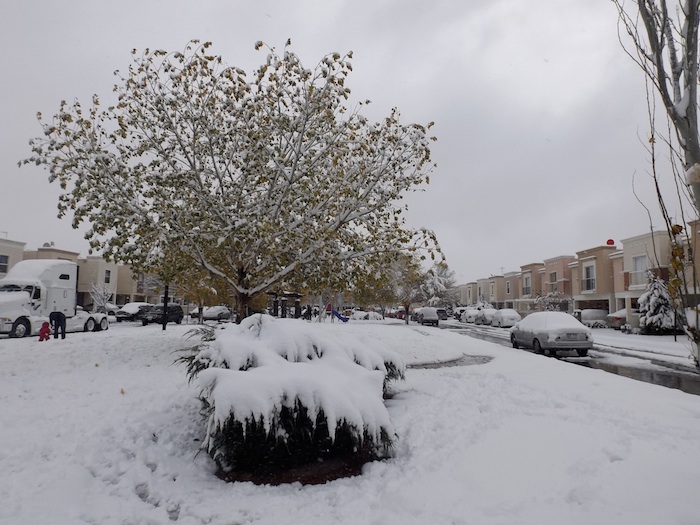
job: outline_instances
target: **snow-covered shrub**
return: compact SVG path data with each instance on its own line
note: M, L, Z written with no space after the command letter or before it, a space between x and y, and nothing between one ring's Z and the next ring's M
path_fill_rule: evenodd
M235 470L246 472L267 473L347 454L363 454L369 457L387 455L393 443L394 431L382 399L388 381L403 378L405 367L402 358L375 340L359 337L349 328L342 329L255 314L239 324L216 330L206 329L201 332L202 341L179 360L187 365L190 380L199 383L206 422L206 436L203 445L224 472Z
M675 321L674 310L668 288L663 280L649 272L649 282L644 293L640 297L638 301L640 316L639 322L642 333L647 334L661 334L673 332L675 328Z
M582 323L586 326L590 328L607 328L607 325L608 326L606 322L601 320L590 320L586 321L582 321Z

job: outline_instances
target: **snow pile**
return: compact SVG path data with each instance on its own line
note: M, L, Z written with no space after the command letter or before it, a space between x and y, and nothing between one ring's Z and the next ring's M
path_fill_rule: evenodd
M470 524L487 525L698 525L698 491L700 476L700 397L461 335L450 331L392 322L304 323L325 341L353 336L382 341L413 366L420 362L446 361L464 354L493 357L489 364L428 369L408 368L405 381L392 384L393 397L385 402L399 438L392 459L366 464L361 475L320 485L227 483L216 477L217 464L199 448L204 438L194 384L188 386L182 367L173 365L176 351L193 343L181 337L193 326L169 325L164 332L160 326L121 322L102 332L69 334L67 338L41 342L36 338L0 339L0 524L201 525L380 525ZM673 342L672 336L642 337L606 330L604 342L617 345L642 343L660 352L687 353L683 341ZM618 356L614 364L628 363L632 359Z
M382 315L380 313L371 311L370 312L359 310L355 310L350 317L351 320L360 320L360 321L364 320L379 321L383 319Z
M383 401L383 393L388 380L403 378L405 367L402 357L378 341L360 337L349 331L328 337L309 324L293 320L281 320L265 315L254 315L239 324L219 330L204 329L202 342L191 355L182 360L187 363L190 380L197 379L205 409L207 431L203 446L224 470L268 468L272 465L294 465L316 460L320 457L372 448L373 454L385 454L393 442L394 431Z

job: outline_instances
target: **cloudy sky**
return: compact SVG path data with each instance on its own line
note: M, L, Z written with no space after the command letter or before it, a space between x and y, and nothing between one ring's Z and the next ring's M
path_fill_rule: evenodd
M618 41L616 9L610 0L431 0L308 0L304 1L172 0L5 0L0 3L0 112L4 120L0 133L0 237L26 242L29 250L48 242L86 255L88 246L80 231L72 230L70 218L58 220L56 206L60 188L48 183L46 171L32 166L17 168L17 161L30 155L28 140L41 132L35 114L54 115L62 99L87 102L94 92L105 98L111 94L115 70L128 68L131 49L158 48L181 51L189 39L209 40L226 62L252 72L265 58L253 48L258 39L280 49L288 37L304 64L312 68L325 53L354 51L353 72L348 82L354 97L373 100L367 116L377 120L398 106L404 122L435 123L433 157L438 166L424 191L410 197L410 225L434 229L459 283L517 270L520 266L604 244L645 233L650 227L643 201L660 227L644 144L648 129L643 75L623 52Z

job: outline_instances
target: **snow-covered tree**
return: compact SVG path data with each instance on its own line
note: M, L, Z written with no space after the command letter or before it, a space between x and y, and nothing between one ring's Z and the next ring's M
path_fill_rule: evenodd
M612 0L618 10L622 26L633 42L633 49L628 52L652 83L661 100L675 131L686 173L686 177L694 195L696 208L700 209L700 136L698 122L698 77L699 61L698 48L699 44L698 35L700 23L700 0L635 0L631 2L622 0Z
M672 301L693 344L693 352L696 364L700 369L700 313L695 301L697 291L700 287L700 277L697 273L694 252L685 248L694 245L687 222L700 211L700 127L698 123L698 90L700 11L700 0L612 0L618 10L621 26L631 39L632 49L624 48L641 69L652 88L647 90L647 103L651 132L648 142L648 153L650 157L650 170L655 187L659 204L671 245L671 272L668 287ZM675 179L677 205L680 210L679 217L672 216L666 203L668 196L661 193L660 176L657 166L657 142L669 150L663 155L668 161L669 171ZM656 126L656 107L654 93L660 98L669 121L661 126ZM686 209L688 201L696 208L689 213Z
M421 290L425 301L432 305L438 305L444 303L451 304L455 297L455 282L454 271L450 270L449 267L445 261L440 261L433 265L424 275L424 282L422 283Z
M360 273L355 277L351 292L355 304L361 306L378 305L384 314L387 308L398 303L396 280L399 274L395 269L394 259L388 258L382 262L378 261L374 264L369 265L364 272Z
M221 285L217 287L215 282L200 268L195 271L183 272L178 275L178 292L190 302L195 304L198 308L199 318L199 323L203 324L203 307L206 305L220 304L227 301L228 295L222 292L226 287Z
M546 294L538 293L536 294L534 302L535 307L540 311L560 311L563 305L566 305L566 296L561 291L556 291L554 292L547 292Z
M391 281L393 287L399 304L404 308L405 316L405 322L409 324L410 310L411 304L418 301L422 301L424 296L422 288L425 279L425 275L420 264L420 259L414 254L406 253L400 255L392 265L391 270L392 274Z
M92 301L94 311L107 312L107 305L114 295L117 288L104 283L100 284L94 283L90 283L89 291Z
M675 314L671 296L664 281L649 271L648 276L649 281L645 291L640 297L638 301L640 316L640 327L643 333L654 334L667 333L673 331L675 327Z
M351 70L352 53L327 55L311 70L286 45L283 54L269 48L264 63L249 77L242 69L225 65L221 57L211 54L211 44L191 41L181 53L158 50L132 51L133 62L125 76L117 72L116 103L104 109L95 94L89 107L62 102L58 113L48 121L38 114L45 135L31 141L33 156L22 162L44 166L65 191L59 198L59 216L72 213L74 228L86 221L92 226L86 234L92 248L142 271L158 270L158 275L167 280L170 260L185 261L225 280L237 296L239 313L244 313L251 298L298 273L320 272L320 276L346 281L371 254L392 250L438 248L432 231L410 229L405 225L399 201L405 193L428 181L432 169L430 125L402 124L396 108L379 122L371 122L361 114L365 101L351 110L346 106L350 92L345 82Z

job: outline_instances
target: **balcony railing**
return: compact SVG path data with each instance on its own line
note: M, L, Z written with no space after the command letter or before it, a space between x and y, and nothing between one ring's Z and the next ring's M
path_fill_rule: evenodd
M595 290L596 286L596 282L595 278L587 278L582 280L582 290L585 291L591 291Z
M630 286L644 286L648 283L647 272L645 271L635 271L629 273L629 282Z

